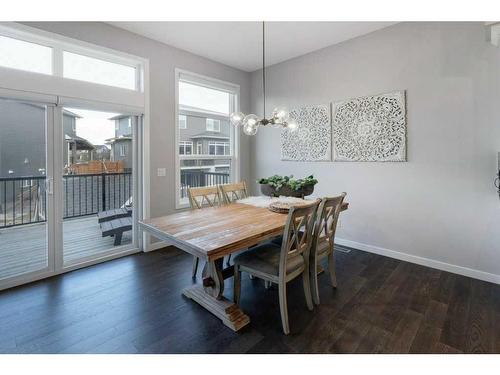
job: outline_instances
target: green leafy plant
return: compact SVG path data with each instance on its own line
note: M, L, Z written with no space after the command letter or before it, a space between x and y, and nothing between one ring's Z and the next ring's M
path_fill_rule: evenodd
M273 187L277 190L283 187L288 187L295 191L299 191L306 186L314 185L318 183L318 180L312 175L302 179L294 179L293 176L294 175L286 176L275 175L267 178L262 178L256 182L260 184L267 184Z

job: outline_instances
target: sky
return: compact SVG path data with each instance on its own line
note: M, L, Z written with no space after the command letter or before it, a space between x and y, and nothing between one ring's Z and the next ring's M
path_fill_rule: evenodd
M106 139L113 138L115 134L115 124L114 120L110 120L108 119L119 114L117 113L84 110L75 108L64 108L83 117L76 120L76 135L82 137L89 141L95 145L100 145L104 144Z

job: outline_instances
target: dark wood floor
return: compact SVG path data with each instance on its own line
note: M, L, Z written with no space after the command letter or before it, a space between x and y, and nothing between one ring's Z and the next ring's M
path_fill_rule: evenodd
M322 304L312 312L307 311L300 281L290 283L289 292L290 336L282 336L276 287L266 291L262 281L243 278L241 307L251 318L251 324L239 333L234 333L222 325L220 321L195 303L181 296L180 290L190 284L191 257L175 249L166 249L152 253L130 256L6 291L0 293L0 352L5 353L406 353L467 353L500 352L500 286L356 250L346 253L338 252L338 287L336 291L328 287L328 274L320 275ZM227 281L227 295L232 296L231 286Z

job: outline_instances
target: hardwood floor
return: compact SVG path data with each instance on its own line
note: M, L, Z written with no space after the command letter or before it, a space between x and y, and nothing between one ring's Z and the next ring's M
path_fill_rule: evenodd
M329 285L327 273L320 276L321 305L311 312L307 310L300 279L289 284L289 314L291 334L285 337L281 332L277 287L265 290L263 281L242 277L241 307L251 318L250 325L237 334L223 326L219 320L201 307L181 295L180 290L192 282L190 277L192 257L175 249L165 249L150 253L130 256L9 290L0 293L0 352L5 353L462 353L477 353L500 352L500 286L356 250L349 253L337 252L338 288L335 292ZM232 278L226 282L226 295L232 296Z

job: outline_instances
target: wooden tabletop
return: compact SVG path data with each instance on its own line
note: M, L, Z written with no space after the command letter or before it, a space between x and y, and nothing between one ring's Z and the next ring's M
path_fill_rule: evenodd
M235 203L219 207L210 207L199 210L189 210L161 217L146 220L139 222L142 229L161 239L169 242L183 250L206 260L215 260L232 253L257 244L265 240L282 234L286 221L287 215L273 212L266 208L258 207L247 204ZM344 203L343 210L347 209L347 203Z

